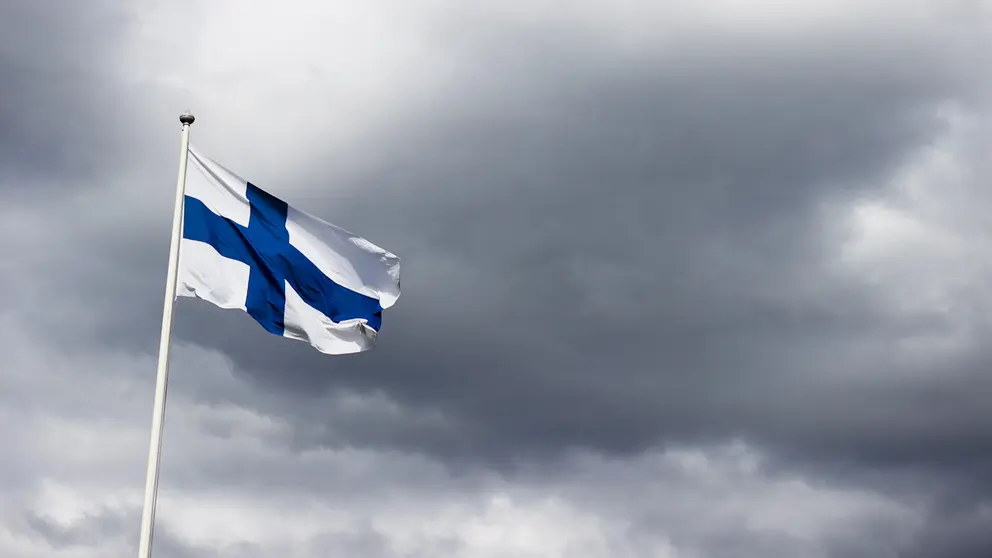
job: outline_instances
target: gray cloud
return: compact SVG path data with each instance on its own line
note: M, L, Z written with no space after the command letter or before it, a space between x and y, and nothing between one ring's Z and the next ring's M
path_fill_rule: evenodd
M704 26L673 7L671 23L644 12L652 33L637 35L610 8L584 4L572 15L494 15L461 8L422 25L445 54L420 69L432 76L402 100L377 99L387 116L368 118L352 144L343 143L315 92L341 93L316 69L271 131L229 105L266 98L244 84L280 81L264 74L205 78L191 68L188 87L133 77L142 59L167 75L199 56L196 45L162 61L132 41L151 8L104 2L86 8L20 3L3 6L0 74L9 85L0 112L0 191L10 192L1 245L9 254L0 284L20 295L0 302L0 311L43 351L79 355L90 389L111 390L107 362L129 363L148 388L157 341L178 127L170 110L201 102L193 139L217 159L294 204L385 245L404 259L404 295L387 317L380 348L363 356L331 359L264 333L247 316L188 300L179 303L174 384L188 403L180 431L204 436L175 442L170 480L190 495L224 482L357 499L380 472L395 485L471 496L491 488L490 473L533 490L550 479L572 479L554 489L583 509L635 525L610 540L603 555L642 555L662 536L687 557L817 552L827 556L968 556L986 547L983 508L989 496L988 352L967 340L983 338L983 220L969 205L981 196L983 127L962 151L944 141L958 133L946 107L961 107L985 123L988 86L980 71L982 4L968 4L894 28L886 18L865 16L852 26L824 23L821 30ZM840 517L887 500L882 520L848 531L782 530L756 535L731 523L706 531L678 519L695 507L691 493L676 504L603 503L652 477L648 467L630 479L605 466L591 472L568 457L578 449L627 463L683 445L709 448L737 438L767 455L767 474L800 477L828 493L853 491ZM874 203L903 209L928 235L949 234L969 248L948 257L916 241L916 255L891 252L850 263L852 208ZM355 526L279 550L300 557L336 551L372 556L404 556L388 528ZM947 189L947 214L931 214L932 198L901 197L905 176L929 145L951 153L967 175L951 190L944 175L920 179L930 191ZM21 526L54 545L86 544L104 520L83 518L69 527L20 509ZM272 553L269 542L222 548L165 528L163 556ZM44 393L52 375L12 380L3 408L19 413L41 399L56 407L75 398ZM349 485L346 465L304 461L311 451L372 451L366 475ZM403 547L418 553L469 557L474 549L454 532ZM246 436L273 449L261 455L237 434L253 412L279 423ZM146 405L138 398L118 412L139 422L129 431L138 464ZM11 486L39 482L26 461L0 470ZM51 367L12 347L6 361L30 369ZM381 464L395 454L431 464L402 471ZM950 339L952 350L907 352L934 339ZM99 410L82 405L74 420L93 421ZM950 311L928 300L933 291L956 303ZM199 417L196 406L239 411ZM257 144L280 133L267 156ZM589 12L602 17L601 26L583 24ZM941 265L955 282L926 271ZM230 377L204 373L211 367L230 369ZM44 470L71 476L73 464ZM203 24L196 37L225 30ZM803 509L815 526L831 522ZM207 359L192 344L220 351ZM129 518L107 528L126 532ZM610 490L589 495L596 482Z
M751 47L747 58L719 45L710 48L712 63L666 63L599 53L580 59L568 58L570 42L540 42L518 34L480 51L470 67L486 69L424 111L408 135L392 129L398 145L378 166L385 170L361 181L368 207L320 212L341 217L351 228L380 232L377 240L405 255L408 296L385 325L404 334L390 336L376 356L334 363L339 373L324 373L318 356L274 339L255 352L242 339L256 340L246 319L210 317L226 324L211 341L273 387L297 384L303 392L331 383L383 390L415 406L443 407L454 425L424 435L452 437L433 441L461 453L543 451L574 444L634 452L665 439L734 433L805 439L811 432L849 432L860 407L875 408L886 385L851 396L853 409L839 415L822 395L830 378L827 355L849 368L888 366L884 352L860 345L935 327L926 316L888 316L872 302L872 291L829 275L824 260L832 257L831 218L821 207L883 194L887 173L916 147L943 131L933 111L962 81L927 44L815 49L788 56L775 45ZM203 339L201 311L183 308L192 319L181 323L188 339ZM913 385L906 385L906 409L899 398L890 404L893 414L912 413ZM522 52L542 52L537 61Z

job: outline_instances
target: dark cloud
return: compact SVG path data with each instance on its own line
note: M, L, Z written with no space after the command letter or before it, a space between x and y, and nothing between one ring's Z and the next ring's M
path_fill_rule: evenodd
M926 556L952 556L956 558L975 558L989 555L992 550L992 536L988 535L992 520L987 511L979 508L972 509L954 512L936 511L928 520L927 525L919 537L901 556L905 558L920 558Z
M386 322L381 350L358 359L322 359L305 348L259 335L249 320L183 304L178 336L216 345L269 388L319 393L329 385L383 391L413 408L442 409L448 427L414 432L403 426L382 441L480 457L533 451L554 454L561 447L576 445L632 453L666 440L741 434L819 445L851 431L859 412L913 416L916 386L869 385L849 395L850 384L831 386L831 366L866 370L889 365L880 346L901 335L934 327L925 317L893 319L875 304L871 290L827 275L835 225L822 207L881 194L891 168L943 130L933 108L963 83L930 44L830 46L783 54L777 45L714 45L696 60L672 62L600 52L571 57L573 43L506 34L476 50L457 86L401 129L391 129L375 171L360 181L363 199L311 210L375 239L404 256L404 297ZM377 440L373 425L357 424L354 439ZM831 390L841 390L842 399L822 399Z
M442 26L436 30L455 53L451 71L426 98L385 122L351 147L327 151L360 162L342 184L334 158L317 155L285 182L248 178L304 209L368 237L403 257L404 295L387 315L380 348L360 356L331 358L265 333L246 316L184 299L177 308L176 340L218 349L256 389L232 393L177 365L173 381L209 404L233 400L291 423L284 450L302 452L321 447L356 447L427 455L456 470L495 469L509 475L536 461L553 474L575 447L626 459L663 446L743 439L773 453L772 469L806 471L834 484L928 502L926 523L903 556L976 556L990 545L981 505L989 499L992 423L986 408L988 354L967 350L938 361L908 362L892 349L903 338L944 333L957 317L890 308L881 289L836 270L845 208L860 200L886 198L893 173L949 128L937 109L953 101L980 110L988 86L942 29L895 33L866 22L861 30L787 40L740 34L686 38L676 51L623 49L561 27ZM71 4L17 3L3 6L0 75L10 84L0 110L0 189L13 192L22 184L41 185L19 198L27 215L59 222L64 235L5 240L42 274L30 280L7 276L0 283L18 286L23 298L0 303L5 312L42 300L72 311L36 317L26 329L58 337L61 347L97 347L153 356L157 343L176 146L177 122L146 116L170 95L127 80L116 57L135 20L116 3L106 2L78 11ZM889 523L831 542L831 556L876 556L893 535ZM783 535L735 545L714 535L713 544L747 555L801 552L806 542ZM390 556L387 542L373 530L315 545L363 555ZM29 528L56 544L76 544L100 529L96 523L69 530L30 515ZM396 406L363 413L326 405L330 396L358 393ZM248 164L217 140L200 146L240 173ZM130 183L135 189L123 202L85 205L86 192L105 194ZM72 187L75 196L42 208L32 201ZM206 555L176 540L166 556ZM144 225L121 233L120 221ZM200 113L194 134L211 119Z
M104 0L88 3L85 9L76 3L57 0L30 1L14 0L0 5L0 70L8 86L4 88L3 106L0 110L1 177L7 197L40 195L35 191L44 186L44 195L67 195L60 187L68 179L93 186L106 174L102 166L106 156L123 146L122 135L114 132L126 127L133 113L119 85L124 77L118 62L122 55L118 48L135 23L133 13L120 3Z

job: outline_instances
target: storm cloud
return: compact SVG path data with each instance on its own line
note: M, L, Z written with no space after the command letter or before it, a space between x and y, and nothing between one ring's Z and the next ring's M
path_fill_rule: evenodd
M485 7L446 2L329 4L305 3L103 2L5 2L0 7L2 245L0 320L0 431L7 456L0 463L0 549L23 557L131 553L136 542L182 109L194 111L193 143L226 166L291 203L386 247L403 258L403 296L386 314L379 348L366 354L332 358L265 332L247 316L188 299L178 303L155 556L614 556L980 556L992 551L992 432L988 288L987 154L991 137L987 67L992 13L983 2L812 2L801 10L759 1L746 9L731 3L514 2Z

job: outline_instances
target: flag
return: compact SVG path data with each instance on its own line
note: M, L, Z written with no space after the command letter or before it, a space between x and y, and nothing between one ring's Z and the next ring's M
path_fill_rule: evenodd
M356 353L372 348L381 330L383 310L393 305L400 295L400 261L397 256L360 237L295 208L226 169L190 146L178 267L177 296L201 298L222 308L244 310L270 333L305 342L326 354Z

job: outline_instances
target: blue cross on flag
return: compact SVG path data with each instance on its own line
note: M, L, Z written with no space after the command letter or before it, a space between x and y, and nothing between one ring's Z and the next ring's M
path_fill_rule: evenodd
M374 345L382 324L382 311L395 303L400 293L400 261L397 256L351 233L294 208L243 179L190 147L188 152L191 171L187 176L176 295L200 298L223 308L244 310L270 333L307 342L322 353L343 354L365 351Z

